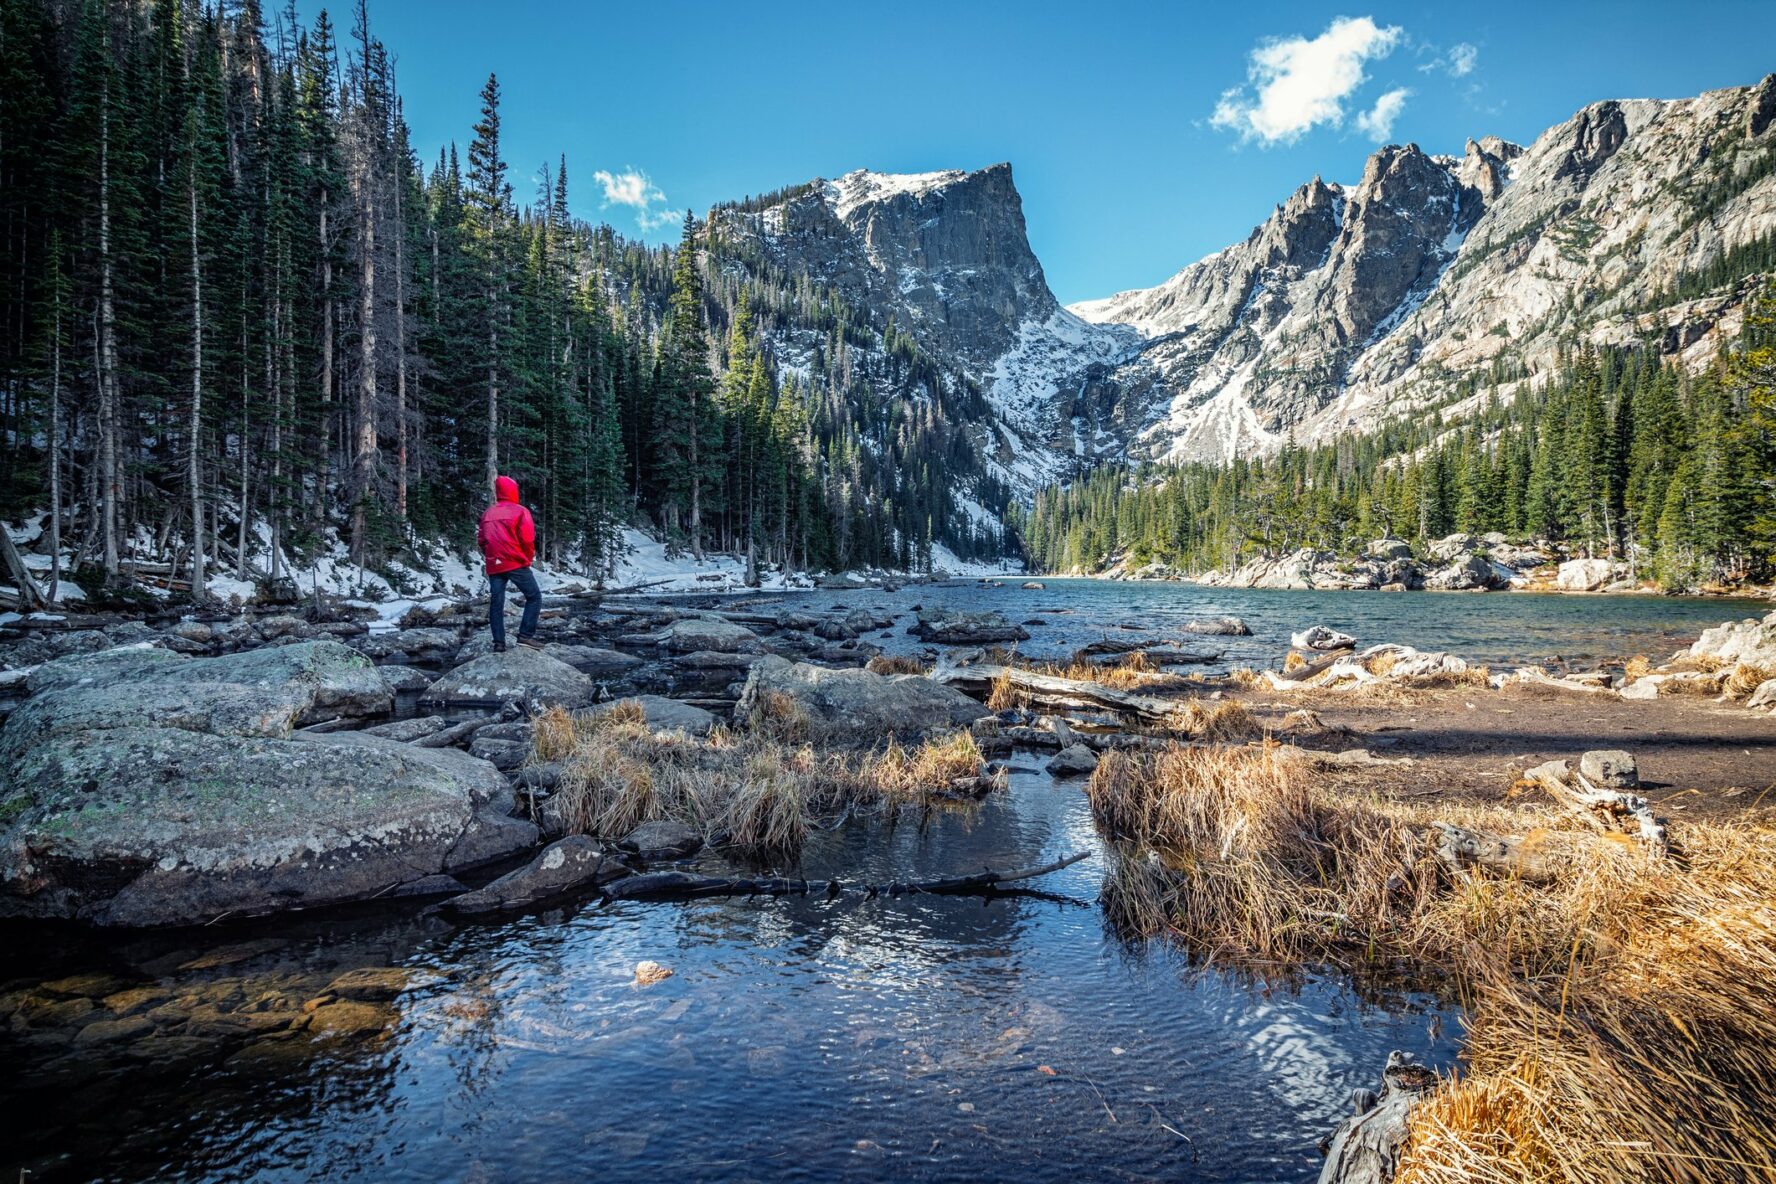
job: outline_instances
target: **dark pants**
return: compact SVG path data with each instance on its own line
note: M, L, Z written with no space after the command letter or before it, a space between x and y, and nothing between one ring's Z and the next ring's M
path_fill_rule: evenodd
M524 603L519 632L520 640L533 636L536 630L541 606L541 593L532 570L526 567L489 577L491 594L490 611L490 625L494 641L503 645L506 639L504 614L505 600L508 581L524 596Z

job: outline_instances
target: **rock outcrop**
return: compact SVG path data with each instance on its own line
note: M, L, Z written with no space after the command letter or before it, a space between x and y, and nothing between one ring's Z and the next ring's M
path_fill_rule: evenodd
M493 766L459 751L414 747L362 732L294 733L307 719L386 711L390 695L366 658L333 642L301 642L218 658L190 659L157 650L128 649L51 662L31 674L29 696L0 729L0 915L74 918L105 926L177 925L362 899L422 878L482 864L534 843L536 828L512 816L508 782Z
M483 705L516 702L535 708L549 705L576 706L589 702L597 688L588 676L543 651L515 645L503 653L489 653L457 667L431 683L421 696L422 703L444 705Z

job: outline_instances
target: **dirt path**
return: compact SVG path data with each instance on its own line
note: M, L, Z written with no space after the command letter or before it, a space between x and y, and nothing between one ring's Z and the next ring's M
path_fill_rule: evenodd
M1411 758L1413 763L1335 771L1334 776L1400 795L1500 800L1527 767L1595 748L1623 748L1636 755L1647 796L1670 817L1726 818L1751 814L1776 816L1776 716L1697 697L1675 696L1646 701L1515 688L1498 691L1464 688L1401 692L1397 700L1366 703L1361 696L1313 689L1284 696L1257 691L1240 695L1263 723L1275 727L1289 711L1305 707L1317 712L1328 726L1350 728L1352 736L1301 737L1303 746L1331 750L1364 746L1379 758Z

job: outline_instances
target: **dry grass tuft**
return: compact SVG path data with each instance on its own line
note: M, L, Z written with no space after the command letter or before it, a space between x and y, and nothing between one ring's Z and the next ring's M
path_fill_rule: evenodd
M1721 693L1732 699L1742 699L1748 697L1764 682L1776 677L1776 669L1756 666L1745 663L1737 663L1724 680L1721 687Z
M1298 651L1290 650L1286 655L1284 661L1284 674L1290 673L1303 668L1309 664L1309 660Z
M1205 707L1201 700L1191 700L1176 714L1174 727L1194 739L1209 742L1241 741L1258 738L1263 735L1263 727L1242 701L1228 700Z
M1658 693L1660 697L1677 696L1713 697L1722 693L1727 676L1717 670L1700 676L1673 677L1658 684Z
M1572 1182L1768 1179L1776 1175L1776 1004L1764 985L1776 980L1776 831L1752 825L1685 824L1672 830L1684 858L1651 859L1631 839L1595 833L1578 815L1544 805L1435 806L1379 799L1326 787L1288 748L1269 745L1105 753L1087 788L1094 815L1119 844L1104 898L1118 920L1149 932L1165 928L1223 961L1260 965L1330 962L1350 968L1414 965L1450 975L1471 1009L1467 1071L1419 1109L1399 1179L1404 1184L1520 1180ZM1546 883L1444 867L1433 855L1432 820L1522 839L1557 869Z
M1022 709L1028 705L1028 695L1014 686L1008 668L995 677L985 704L990 711L998 711Z
M1646 655L1635 655L1626 661L1624 665L1624 676L1626 681L1631 682L1653 672L1654 666Z
M869 659L865 666L867 670L880 675L891 675L906 674L922 675L930 673L931 665L917 658L906 656L877 655Z
M754 698L745 722L748 731L761 738L783 744L803 744L809 740L812 729L811 721L805 709L791 696L778 691L764 690Z
M971 733L958 732L946 738L930 740L910 750L893 742L867 765L862 775L879 792L892 799L924 802L941 795L960 779L981 777L985 759Z

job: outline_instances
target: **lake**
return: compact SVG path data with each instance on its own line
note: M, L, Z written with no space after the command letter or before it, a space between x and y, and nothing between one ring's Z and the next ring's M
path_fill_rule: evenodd
M575 902L486 924L449 925L394 903L174 934L79 934L12 925L0 930L4 1130L0 1171L28 1167L37 1181L551 1181L559 1179L765 1181L911 1179L1298 1181L1317 1175L1316 1146L1396 1047L1449 1066L1460 1028L1454 1009L1426 995L1357 987L1333 974L1264 983L1196 960L1166 943L1125 940L1096 904L1105 863L1095 857L997 898L741 899L669 904ZM1025 652L1055 656L1108 631L1224 650L1223 664L1275 664L1291 631L1314 623L1497 663L1667 654L1710 624L1768 610L1762 603L1618 597L1271 592L1058 579L1027 592L1014 581L788 595L783 602L995 608L1034 625ZM1078 780L1055 780L1020 754L1008 790L976 808L855 818L813 836L793 873L875 882L1036 865L1099 844ZM1193 637L1177 632L1184 619L1225 614L1245 618L1253 638ZM657 960L674 974L651 988L631 984L636 962ZM291 1025L317 1006L336 1036L318 1040ZM898 653L919 650L901 620L881 644ZM120 1019L88 1024L97 1000Z

